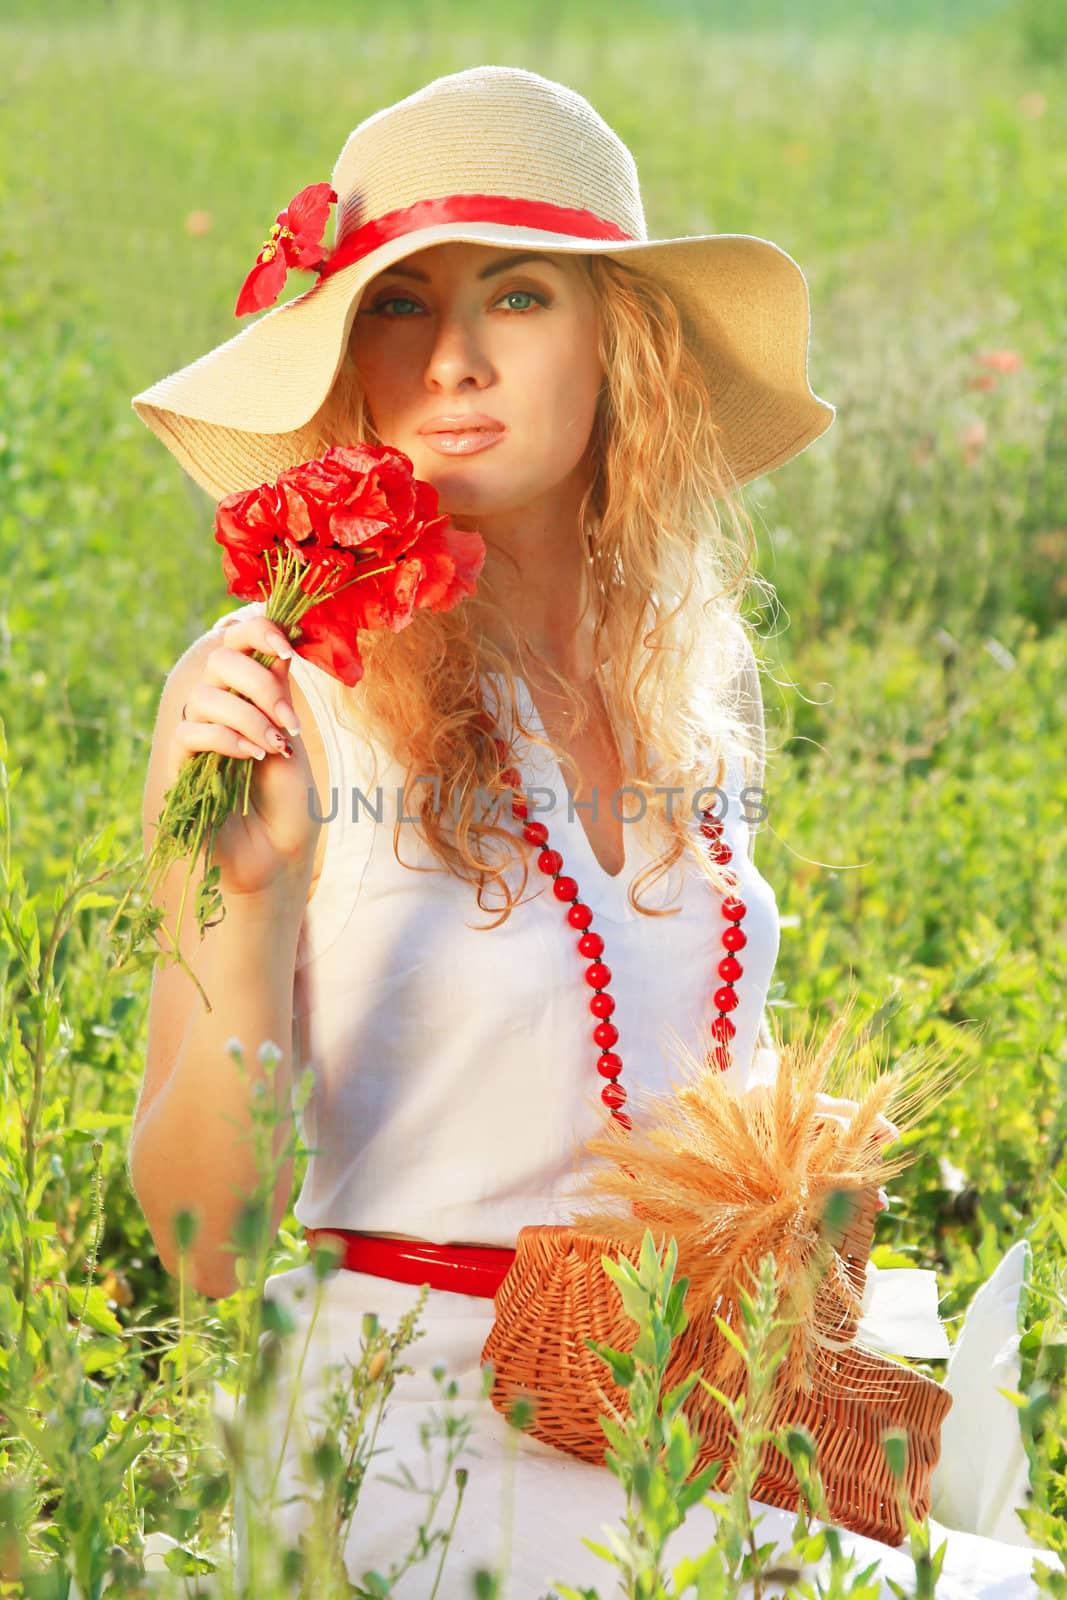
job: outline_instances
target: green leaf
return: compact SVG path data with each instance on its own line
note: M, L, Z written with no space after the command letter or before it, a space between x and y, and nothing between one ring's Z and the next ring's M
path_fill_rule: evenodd
M701 1374L699 1370L691 1373L680 1383L670 1390L662 1399L661 1410L665 1419L669 1421L685 1402L698 1381Z
M117 897L101 893L97 891L87 891L78 897L71 910L72 916L82 911L92 909L100 909L111 906L117 903Z
M700 1379L701 1386L721 1404L732 1419L736 1418L739 1405L707 1380L702 1377Z
M80 1349L80 1357L83 1369L87 1375L108 1369L122 1363L128 1353L125 1339L111 1339L99 1338L91 1341Z
M679 1510L683 1515L694 1505L700 1501L711 1487L722 1468L723 1462L717 1459L687 1483L679 1487L675 1492L676 1502Z
M185 1576L208 1573L216 1570L215 1564L195 1551L185 1546L177 1545L166 1552L163 1557L164 1564L170 1572Z
M131 1112L109 1112L98 1110L84 1110L68 1120L66 1125L69 1132L75 1130L92 1132L129 1126L131 1119Z
M649 1307L649 1299L647 1291L641 1286L623 1282L618 1285L619 1290L624 1310L629 1318L643 1327L648 1315Z
M747 1363L748 1357L748 1352L744 1343L734 1330L720 1317L716 1314L714 1319L716 1324L723 1336Z
M688 1277L683 1276L674 1283L667 1298L664 1313L664 1320L674 1337L683 1332L688 1325L688 1317L684 1307L684 1300L687 1293L690 1281Z
M696 1442L691 1438L684 1418L676 1418L675 1423L671 1430L666 1457L667 1472L674 1483L678 1483L684 1480L693 1464L697 1447Z
M601 1358L606 1362L610 1369L615 1382L621 1387L628 1389L633 1382L636 1374L636 1365L632 1355L622 1352L607 1349L601 1352Z
M601 1428L609 1442L622 1456L626 1456L632 1447L627 1433L611 1418L601 1414L598 1420Z
M83 1324L98 1333L121 1336L125 1330L107 1303L107 1298L100 1284L92 1284L87 1297L83 1288L76 1285L66 1285L70 1315L76 1320L81 1316L84 1302Z
M891 1474L896 1481L901 1480L905 1470L907 1451L907 1439L902 1430L885 1430L882 1436L882 1446Z

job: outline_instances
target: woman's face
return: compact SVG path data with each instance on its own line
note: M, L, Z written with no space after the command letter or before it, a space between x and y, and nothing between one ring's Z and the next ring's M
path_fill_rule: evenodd
M370 417L381 440L411 457L415 474L437 487L442 511L457 516L495 515L566 497L575 486L584 489L590 464L586 456L603 375L598 353L598 303L580 262L566 254L535 253L516 263L517 250L455 240L415 252L379 274L364 289L349 346L365 391ZM499 431L475 435L477 440L495 440L485 448L464 452L462 418L477 412L499 424ZM444 418L460 432L436 436L425 429L441 427Z

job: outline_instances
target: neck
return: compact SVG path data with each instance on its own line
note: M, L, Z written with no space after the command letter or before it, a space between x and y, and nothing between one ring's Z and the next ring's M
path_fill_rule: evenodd
M488 546L482 577L500 615L485 618L481 626L482 637L492 642L523 676L540 664L529 660L529 652L573 683L589 684L598 666L593 646L595 616L590 600L590 571L579 529L576 505L563 508L557 504L550 508L531 508L520 514L454 520L479 532Z

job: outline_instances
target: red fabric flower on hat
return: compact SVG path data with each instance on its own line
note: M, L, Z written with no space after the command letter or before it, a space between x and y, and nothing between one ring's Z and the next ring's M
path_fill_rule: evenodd
M241 289L235 309L236 317L273 305L277 300L290 269L320 270L328 253L322 242L330 205L337 202L338 195L328 183L317 183L304 188L277 217L268 240L263 246Z

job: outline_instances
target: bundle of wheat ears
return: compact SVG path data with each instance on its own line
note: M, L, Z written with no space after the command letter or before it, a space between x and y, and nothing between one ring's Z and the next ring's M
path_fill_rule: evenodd
M906 1168L919 1152L917 1142L904 1143L929 1108L968 1075L937 1046L914 1046L894 1069L870 1068L866 1036L849 1055L855 1007L851 996L819 1043L809 1034L780 1048L776 1081L736 1094L718 1072L689 1053L686 1080L663 1093L631 1093L632 1131L612 1125L584 1146L591 1158L580 1180L587 1195L620 1204L575 1215L572 1226L579 1236L606 1238L635 1256L647 1228L661 1245L672 1236L678 1244L677 1275L690 1279L685 1304L690 1323L712 1324L716 1314L736 1330L741 1326L740 1291L752 1292L759 1263L768 1252L774 1256L785 1351L778 1382L787 1392L833 1382L836 1365L828 1356L853 1341L861 1309L877 1188ZM711 1381L728 1379L742 1359L729 1341L717 1339ZM844 1117L832 1097L854 1102Z

